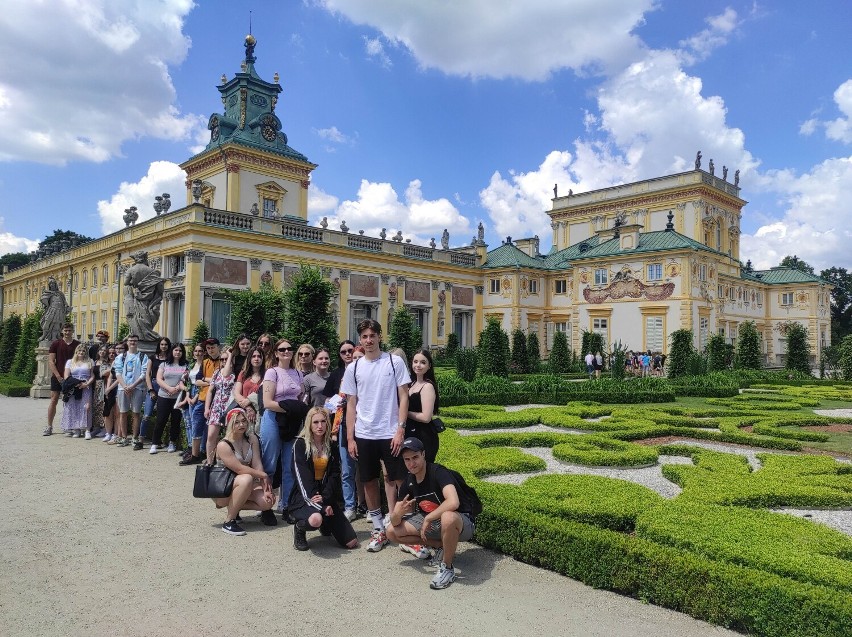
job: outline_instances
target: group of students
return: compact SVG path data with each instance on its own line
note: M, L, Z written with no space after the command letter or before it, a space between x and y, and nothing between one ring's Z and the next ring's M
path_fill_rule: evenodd
M646 352L628 352L625 361L625 370L628 374L641 377L658 376L663 376L666 356L659 352L653 353L649 350Z
M221 530L231 535L246 535L239 512L254 509L264 525L277 526L276 510L294 529L294 548L308 550L307 531L330 535L344 548L357 548L358 540L351 522L365 515L373 527L367 551L378 552L393 540L403 549L439 568L429 586L436 589L447 588L455 578L453 563L457 543L471 538L480 502L460 475L434 463L440 442L434 420L439 404L431 353L423 348L413 355L410 369L401 350L388 353L381 350L381 325L369 318L357 326L359 345L347 340L339 346L337 367L331 371L331 352L304 344L294 348L288 339L263 334L255 341L242 334L229 349L213 337L195 346L190 366L184 346L162 338L151 357L139 352L135 334L111 346L104 331L90 350L71 339L71 325L50 348L50 365L57 392L66 401L61 428L69 436L90 439L102 435L105 443L142 450L144 437L150 437L150 453L179 451L181 420L186 428L187 445L178 464L184 466L203 463L224 465L236 474L231 495L214 501L227 514ZM58 397L52 396L45 435L51 435ZM153 413L157 417L151 435L147 435ZM382 510L382 483L388 514ZM162 443L168 424L168 448Z

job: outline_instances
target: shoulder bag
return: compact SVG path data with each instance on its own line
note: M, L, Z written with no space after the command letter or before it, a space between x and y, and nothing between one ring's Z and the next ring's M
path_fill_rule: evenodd
M236 474L232 470L225 466L215 464L216 459L214 454L213 465L197 465L196 470L193 492L193 497L198 498L222 498L229 497L232 492ZM225 441L233 450L233 446L229 441Z

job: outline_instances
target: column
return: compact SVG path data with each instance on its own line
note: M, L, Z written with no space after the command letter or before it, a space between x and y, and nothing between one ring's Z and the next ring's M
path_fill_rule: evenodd
M384 319L376 319L384 325L387 325L387 329L390 329L390 319L392 315L392 307L389 294L389 282L390 276L387 274L380 274L380 278L381 282L379 295L380 299L380 315L381 313L381 308L385 310L383 314Z
M260 287L260 271L262 259L252 258L250 260L250 289L254 291L258 291Z
M284 263L280 261L271 261L271 265L273 273L272 285L275 289L282 290L284 286L283 283L283 269Z
M445 331L441 322L445 316L440 294L439 289L439 281L431 280L430 310L429 315L430 322L429 335L429 344L439 345L445 343ZM434 312L437 302L438 310Z
M202 318L202 305L204 301L201 287L203 276L203 259L205 254L202 250L191 249L185 251L185 277L184 281L185 291L185 316L182 340L188 342L192 337L195 326Z
M484 320L483 301L484 285L477 285L475 288L475 314L472 327L473 333L471 336L472 342L475 346L475 335L482 331L484 328Z
M228 164L226 168L227 182L227 193L226 210L236 212L240 212L239 208L240 196L240 177L239 173L240 169L239 165L235 164Z
M341 340L349 339L349 333L350 309L349 302L349 287L350 283L349 278L350 271L347 269L340 269L338 278L334 279L333 283L338 293L340 313L340 317L338 329Z

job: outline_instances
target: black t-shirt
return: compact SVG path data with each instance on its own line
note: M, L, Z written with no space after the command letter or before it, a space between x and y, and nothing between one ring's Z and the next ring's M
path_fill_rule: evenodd
M444 501L443 488L451 483L455 487L459 498L458 513L471 513L471 506L452 474L441 464L427 463L427 470L422 482L417 483L414 475L409 473L399 488L398 499L402 500L408 495L416 501L417 505L415 512L419 512L425 515L436 509Z

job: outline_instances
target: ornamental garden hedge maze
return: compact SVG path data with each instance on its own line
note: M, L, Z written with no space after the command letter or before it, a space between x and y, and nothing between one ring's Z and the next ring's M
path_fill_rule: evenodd
M477 520L476 541L526 562L546 567L600 588L607 588L751 634L773 636L852 636L852 537L841 531L773 509L852 509L852 463L826 455L795 453L839 439L803 426L852 424L852 418L818 416L810 409L828 401L852 402L852 385L756 385L742 394L688 400L680 404L605 405L593 402L572 402L562 407L533 407L512 411L493 404L449 406L440 413L447 426L438 460L457 469L475 484L486 508ZM556 460L571 465L571 474L603 467L616 474L641 467L656 467L678 495L669 498L629 478L543 473L549 453ZM746 445L757 452L751 459L725 450L723 443Z

